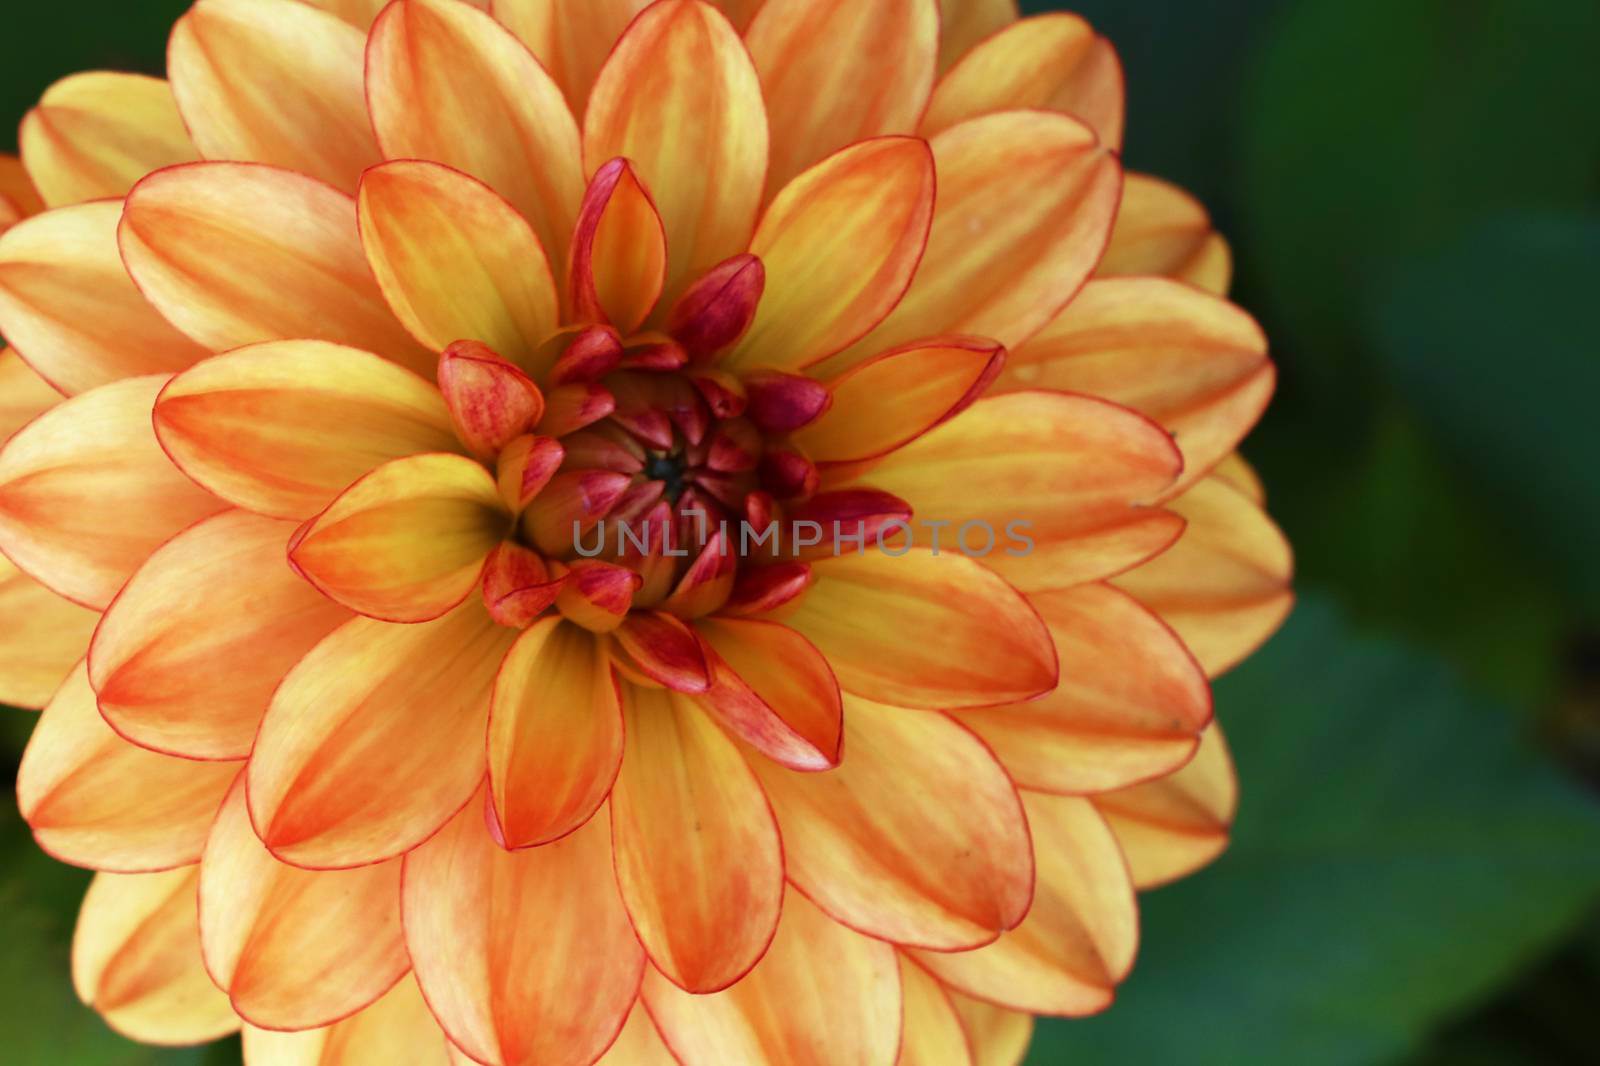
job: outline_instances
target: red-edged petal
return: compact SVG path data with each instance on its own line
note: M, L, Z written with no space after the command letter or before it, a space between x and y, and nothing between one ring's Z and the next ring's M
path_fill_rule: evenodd
M661 611L633 611L615 632L614 639L618 649L625 655L626 665L669 689L690 694L705 693L711 685L710 669L705 651L691 626L674 616Z
M652 311L664 288L667 259L666 233L653 201L628 159L616 158L599 167L585 194L571 246L569 269L570 304L579 320L612 324L623 333L636 332Z
M1213 230L1208 212L1195 198L1175 185L1145 175L1130 173L1126 177L1116 220L1106 252L1095 272L1099 276L1164 276L1190 284L1216 295L1226 295L1232 276L1232 256L1226 240Z
M407 1063L416 1066L465 1066L470 1061L451 1046L427 1006L413 977L407 975L378 1001L347 1019L323 1028L291 1032L270 1031L246 1024L243 1029L244 1059L253 1066L369 1066L373 1063Z
M971 1046L974 1066L1020 1066L1026 1056L1034 1031L1034 1018L1030 1013L1014 1011L946 989L950 1001L960 1017Z
M62 598L0 557L0 702L13 707L41 708L48 702L81 656L100 617L93 611Z
M520 629L526 629L548 608L554 605L565 579L552 576L542 557L536 553L512 541L505 541L493 550L485 565L482 588L485 607L498 624Z
M495 460L512 441L528 434L544 415L544 399L538 387L523 371L477 341L461 341L450 345L442 355L438 370L438 383L459 435L470 451L484 460Z
M718 264L693 283L676 303L668 315L667 328L672 337L695 359L706 359L737 341L752 323L766 284L765 270L759 257L744 253Z
M838 766L843 740L842 705L838 684L825 657L803 636L784 625L765 621L719 617L699 620L695 626L707 644L713 672L713 686L699 702L730 731L774 761L797 770L816 771Z

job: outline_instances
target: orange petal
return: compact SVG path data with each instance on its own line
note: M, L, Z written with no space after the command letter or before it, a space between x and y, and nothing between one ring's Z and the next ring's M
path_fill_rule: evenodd
M388 5L389 0L300 0L331 14L363 31L367 30L380 12ZM474 0L479 6L483 6L482 0Z
M904 997L904 1013L900 1051L896 1066L975 1066L964 1025L946 988L905 956L900 957L900 973Z
M689 992L704 993L725 989L749 972L768 948L777 926L784 892L784 859L776 821L756 778L733 743L693 704L664 690L624 687L628 744L611 803L617 881L635 930L658 971Z
M12 214L11 223L41 212L46 206L18 156L0 153L0 200Z
M249 799L253 825L279 859L308 868L347 868L377 862L406 852L430 836L464 804L482 780L485 768L484 737L494 674L517 632L494 624L476 598L440 620L403 626L358 617L316 645L283 680L264 719L249 765Z
M273 857L254 834L247 809L244 774L240 776L222 806L206 843L199 884L199 915L202 952L208 972L242 1018L255 1025L279 1029L303 1029L332 1024L377 1001L409 968L400 919L400 860L350 870L315 872L288 867Z
M620 1035L605 1055L600 1058L595 1066L680 1066L678 1061L667 1048L641 1000L635 1004Z
M509 532L510 520L493 478L480 464L458 455L426 454L390 461L358 481L297 533L288 555L298 571L331 598L367 616L395 622L420 622L440 617L471 594L481 578L487 556Z
M670 300L714 265L746 250L755 222L767 160L767 124L759 81L744 45L722 15L702 0L665 0L650 7L630 25L598 76L584 119L584 157L589 170L619 156L630 159L653 194L666 229L669 254L666 294Z
M374 126L386 157L435 160L479 179L510 202L530 224L540 244L558 263L570 237L584 184L577 125L556 84L512 33L481 11L449 0L404 0L391 6L373 27L368 46L367 91Z
M1248 497L1257 504L1263 506L1267 503L1265 486L1260 476L1255 470L1239 453L1235 452L1224 458L1212 471L1213 476L1225 482Z
M1204 479L1168 505L1189 523L1177 544L1163 555L1116 579L1116 584L1128 591L1172 626L1212 678L1242 661L1278 629L1291 608L1293 559L1289 543L1257 503L1218 477Z
M940 0L942 15L940 61L939 65L941 72L946 70L982 40L1003 29L1019 18L1017 0Z
M1065 668L1056 690L1032 702L962 714L959 718L987 742L1021 787L1068 794L1098 793L1173 772L1194 754L1201 729L1211 720L1211 697L1205 675L1176 635L1133 598L1105 584L1088 584L1072 589L1032 594L1029 598L1045 620Z
M867 470L846 477L902 497L916 509L918 543L932 541L931 523L948 522L941 539L945 552L961 547L1025 591L1069 587L1128 569L1169 547L1182 529L1181 519L1145 503L1164 492L1181 470L1181 457L1172 439L1156 424L1127 409L1090 397L1048 392L1027 392L988 397Z
M401 159L370 170L362 178L358 202L362 238L374 273L396 315L419 341L437 352L462 339L482 342L508 359L532 370L539 346L558 326L557 294L543 245L524 217L490 188L462 172L431 162Z
M174 26L168 49L168 68L177 105L201 155L208 159L260 162L292 169L353 193L361 172L380 158L367 113L364 92L364 33L304 2L287 6L277 0L200 0Z
M951 1001L960 1017L971 1044L974 1066L1021 1066L1034 1031L1034 1020L1031 1014L1008 1010L946 989Z
M407 942L424 995L451 1039L477 1061L493 1066L588 1066L618 1037L635 999L645 962L614 884L608 818L598 817L560 842L512 853L495 846L484 826L481 807L474 801L434 839L406 857L403 904Z
M1023 923L989 946L962 953L912 952L915 959L942 981L959 990L1009 1008L1043 1014L1077 1016L1097 1012L1110 1004L1116 986L1130 970L1137 944L1138 922L1133 888L1114 835L1088 799L1023 793L1038 866L1034 903Z
M477 341L458 341L446 348L438 366L438 383L459 437L472 453L484 461L494 461L511 442L528 435L544 414L544 399L538 387L521 369ZM522 484L526 483L527 468L524 464Z
M100 617L95 612L63 599L0 557L0 703L16 707L43 708L82 655Z
M713 618L697 620L695 627L706 643L713 676L713 686L699 702L734 734L776 762L797 770L818 771L838 765L842 740L842 707L838 684L824 656L805 637L781 624L752 619Z
M198 867L191 866L166 872L134 875L101 873L93 880L83 900L72 944L72 977L79 998L98 1012L115 1031L138 1042L173 1046L205 1043L236 1031L240 1027L225 995L214 987L201 964L196 898Z
M1144 174L1126 174L1121 202L1108 248L1096 271L1099 276L1166 276L1218 295L1226 295L1233 271L1231 253L1225 240L1213 230L1208 213L1198 201L1176 186Z
M1091 281L1063 313L1010 357L999 387L1050 389L1086 393L1132 408L1161 424L1177 440L1185 461L1182 477L1166 492L1173 494L1204 476L1237 445L1259 418L1273 390L1276 372L1267 357L1267 339L1250 316L1234 305L1184 284L1157 277Z
M1055 687L1058 663L1047 629L1022 595L978 561L948 550L938 553L919 547L894 556L875 549L813 561L815 582L786 621L823 651L847 692L899 706L953 708L991 705L1029 699Z
M664 611L632 611L616 631L614 654L620 654L627 665L662 686L681 692L699 694L706 692L711 685L710 670L704 649L690 625Z
M1238 803L1238 779L1220 727L1214 724L1203 733L1198 752L1188 764L1171 775L1129 788L1092 797L1115 835L1131 869L1134 885L1142 891L1185 877L1210 863L1226 848Z
M204 356L206 350L177 331L146 302L127 275L117 244L117 227L123 210L120 202L93 202L52 211L13 226L0 237L0 331L39 375L63 392L74 394L130 376L183 369Z
M996 759L976 737L943 714L892 708L847 696L843 763L829 773L801 775L759 760L754 764L783 829L789 879L836 920L875 938L943 950L963 950L987 943L1022 920L1032 895L1034 872L1028 830L1016 789Z
M415 980L408 974L377 1002L332 1026L295 1032L282 1032L262 1029L246 1024L243 1029L243 1053L248 1066L370 1066L375 1063L407 1063L413 1066L464 1066L468 1060L452 1049L424 1001Z
M166 459L151 430L151 407L166 378L140 377L102 386L52 408L10 439L0 451L0 547L12 562L59 594L87 606L103 610L129 576L159 544L194 521L223 509L223 503L197 487Z
M595 637L555 616L546 616L523 632L507 655L495 681L488 731L490 787L498 830L507 847L518 848L547 844L574 831L593 816L611 790L623 758L624 722L618 694L604 650Z
M197 158L166 81L141 75L93 70L72 75L53 84L23 120L18 137L24 163L32 182L49 207L58 207L89 200L122 196L148 172Z
M727 367L755 366L798 371L851 345L884 319L905 293L925 249L934 207L934 160L925 141L894 136L853 145L816 165L782 188L766 211L750 246L768 272L768 291L743 342L723 360Z
M898 449L962 410L993 381L1007 357L1003 347L975 338L953 337L913 343L862 363L830 384L832 403L819 419L795 434L792 439L816 462L847 462L879 457Z
M202 163L161 171L143 180L129 195L119 231L122 254L129 273L152 304L184 333L217 351L271 340L314 339L346 344L381 354L422 373L432 373L434 358L411 339L384 302L363 253L358 232L354 199L305 175L258 164Z
M902 1002L897 960L892 946L857 935L836 923L794 891L786 895L776 937L766 955L750 974L727 991L701 996L687 994L653 971L646 974L642 996L664 1039L683 1066L727 1066L734 1063L768 1066L893 1066L898 1046Z
M765 0L746 32L745 40L761 80L771 128L771 159L767 188L778 190L808 167L845 146L876 136L913 132L933 87L939 42L939 10L937 0Z
M580 321L612 324L624 335L638 330L658 302L664 286L667 260L666 233L653 201L628 160L619 158L600 166L586 192L571 245L568 271L571 305Z
M174 379L163 391L153 411L156 434L169 456L186 474L218 496L246 509L282 518L306 519L326 507L343 489L388 460L424 453L459 449L448 413L436 390L415 375L372 353L317 341L287 341L248 346L205 361Z
M563 89L573 114L582 115L598 72L624 30L652 0L495 0L492 7L495 17L518 36Z
M63 396L40 376L13 351L0 346L0 441L3 441L47 409L61 402Z
M157 754L135 746L113 733L99 714L85 670L77 666L41 715L17 772L18 807L42 848L59 860L82 866L130 873L168 869L197 861L216 810L238 769L237 764L201 763Z
M130 579L101 620L89 652L89 675L98 695L101 714L125 737L150 749L197 759L244 759L249 753L261 718L280 680L308 650L351 615L292 572L284 555L294 524L229 510L192 527L158 548Z
M1073 115L1095 130L1104 145L1121 148L1125 110L1123 72L1114 48L1078 15L1055 13L1019 20L976 46L942 78L933 93L920 132L931 137L965 120L1001 111L1033 109L1057 111Z
M937 206L926 252L910 290L885 322L854 347L822 365L826 372L840 372L883 350L922 337L956 333L991 338L1012 349L1041 329L1071 298L1099 261L1111 228L1121 184L1119 162L1081 122L1061 114L1033 111L991 114L955 126L932 139L939 183Z

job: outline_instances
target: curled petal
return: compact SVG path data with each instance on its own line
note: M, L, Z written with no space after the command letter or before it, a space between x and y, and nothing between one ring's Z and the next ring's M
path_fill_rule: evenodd
M503 501L514 513L522 510L548 485L566 459L566 450L562 443L551 437L529 435L514 440L501 451L497 464L497 484Z
M483 577L483 592L485 605L493 619L502 625L520 629L528 628L544 611L555 603L563 583L563 577L552 578L541 556L512 541L505 541L493 550L485 566Z
M1216 295L1226 295L1232 276L1232 256L1226 241L1213 230L1209 215L1199 202L1177 186L1140 174L1127 174L1109 246L1095 273L1100 276L1164 276L1190 284Z
M761 566L745 566L741 568L728 602L723 609L723 614L737 616L765 614L776 611L792 602L811 586L813 575L810 565L802 561Z
M0 557L0 702L15 707L42 708L50 699L83 653L99 617L95 612L64 599Z
M735 343L750 326L765 287L765 271L759 258L746 252L717 265L692 285L675 304L668 317L668 330L676 341L694 357L704 359Z
M705 652L694 630L686 623L672 615L657 611L634 611L615 632L616 646L626 655L627 664L652 680L672 690L692 694L705 693L711 685L710 671Z
M246 1024L243 1030L243 1053L250 1066L367 1066L372 1063L406 1062L418 1066L464 1066L466 1060L451 1046L431 1014L413 977L407 975L377 1002L346 1019L323 1028L290 1032L262 1029Z
M573 564L566 574L555 605L567 619L595 633L608 633L616 629L627 617L640 582L638 575L631 569L617 564L592 560L580 560Z
M662 604L662 609L685 619L699 618L720 608L730 595L737 572L738 557L727 532L719 528L693 561L672 593ZM702 515L696 522L706 521Z
M610 390L597 382L577 382L550 389L546 395L546 415L537 428L542 435L559 438L609 416L616 410L616 398Z
M439 386L461 439L473 453L483 459L494 461L511 442L527 434L544 416L544 399L537 386L525 373L479 342L461 341L448 346L441 358L438 371Z
M581 321L608 323L629 334L639 329L654 308L664 286L667 257L666 234L657 209L630 162L620 157L600 166L585 193L572 243L568 275L572 309Z
M774 435L791 433L812 423L825 414L832 401L829 388L807 377L777 372L765 371L748 375L743 381L748 397L747 418L765 433Z
M1016 21L1019 17L1017 0L940 0L942 16L940 57L939 68L943 73L978 43Z
M523 518L523 527L537 547L546 554L557 557L569 554L580 543L587 543L586 535L609 514L629 487L632 476L616 472L595 470L574 470L557 473L529 503Z
M714 685L699 702L731 732L774 761L797 770L816 771L838 766L843 742L842 704L838 686L826 659L810 642L793 630L773 622L716 617L697 621L696 628L708 646Z

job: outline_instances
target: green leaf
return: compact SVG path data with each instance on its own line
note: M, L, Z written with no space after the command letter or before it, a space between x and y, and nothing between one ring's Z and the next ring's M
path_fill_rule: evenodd
M1114 1008L1099 1018L1041 1025L1031 1063L1282 1064L1312 1066L1385 1062L1406 1051L1441 1021L1467 1007L1573 927L1600 894L1600 807L1557 772L1519 736L1513 716L1464 692L1449 670L1401 645L1356 636L1322 600L1309 596L1274 643L1218 685L1220 715L1239 763L1243 796L1233 847L1214 868L1143 900L1143 955Z

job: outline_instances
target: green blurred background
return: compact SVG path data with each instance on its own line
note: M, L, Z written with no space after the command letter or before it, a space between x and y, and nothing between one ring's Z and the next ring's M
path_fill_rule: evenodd
M1115 1009L1099 1019L1041 1024L1030 1064L1366 1064L1532 1066L1600 1061L1592 1018L1600 997L1600 376L1594 314L1600 294L1600 2L1576 0L1085 0L1076 6L1120 47L1129 78L1128 166L1178 181L1201 196L1236 249L1236 299L1265 324L1282 374L1277 402L1244 451L1266 477L1273 511L1298 549L1300 605L1280 637L1218 686L1218 706L1240 767L1244 798L1233 848L1212 870L1145 898L1144 949ZM69 994L66 949L83 875L38 855L8 803L0 824L0 1061L67 1066L237 1062L237 1044L179 1053L138 1048L115 1039ZM91 66L160 72L166 30L184 0L79 0L72 4L11 3L0 23L0 147L14 149L14 123L54 77ZM0 728L0 761L13 770L31 718L14 714Z

